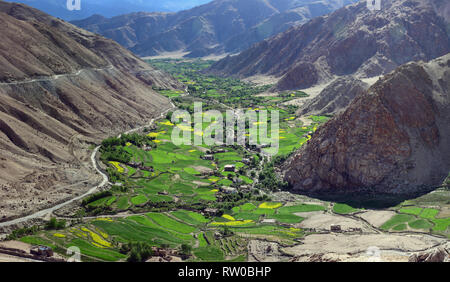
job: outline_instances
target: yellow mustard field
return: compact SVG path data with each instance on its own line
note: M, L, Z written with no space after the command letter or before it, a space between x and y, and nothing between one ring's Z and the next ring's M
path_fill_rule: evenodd
M113 161L108 162L115 167L119 173L123 173L124 172L124 168L121 167L119 162Z
M266 209L276 209L282 206L282 204L280 203L272 203L264 202L259 205L259 208Z

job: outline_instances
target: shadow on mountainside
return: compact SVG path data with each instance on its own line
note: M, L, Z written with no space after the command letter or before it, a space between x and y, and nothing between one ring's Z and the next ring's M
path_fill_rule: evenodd
M420 192L407 194L394 194L378 193L374 191L352 191L337 193L334 191L310 192L312 191L300 191L290 190L289 192L302 195L321 200L346 204L354 208L373 209L381 209L393 207L407 200L415 199L425 195L439 188L440 187L433 187ZM450 189L447 186L446 189Z

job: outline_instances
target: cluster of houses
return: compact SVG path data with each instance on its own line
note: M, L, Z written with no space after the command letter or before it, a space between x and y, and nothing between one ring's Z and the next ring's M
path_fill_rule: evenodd
M216 208L206 208L205 210L204 208L203 214L208 216L211 217L217 216L219 214L219 210Z
M334 233L350 232L351 233L362 233L362 229L360 228L356 228L352 227L347 230L343 230L341 226L339 225L331 225L330 227L330 231Z
M225 149L221 148L216 148L218 149L209 150L208 149L207 154L202 157L202 159L207 160L215 161L214 160L214 155L219 153L223 153L228 152Z
M144 162L140 163L133 161L128 164L128 165L132 167L137 169L144 170L152 172L154 172L154 168L151 166L145 166Z
M28 254L28 251L24 249L10 248L11 247L0 246L0 253L15 257L18 257L37 261L54 262L65 262L65 260L61 258L55 257L52 248L46 246L40 245L31 246Z
M246 147L251 150L256 152L260 153L263 151L261 150L265 148L269 148L272 146L269 144L253 145L246 144Z
M158 247L152 247L152 251L153 257L158 257L161 259L158 261L164 262L162 261L170 262L172 261L174 257L181 257L181 259L187 259L188 257L187 255L181 254L176 250L170 249L165 249Z
M141 149L145 151L150 151L154 148L152 146L144 145L143 145Z
M37 246L32 246L30 250L30 254L41 257L53 257L54 253L51 247L39 245Z
M223 194L232 194L237 193L240 191L247 191L251 189L252 188L248 185L240 185L239 190L238 188L230 187L223 186L219 188L219 191ZM207 154L201 157L202 159L210 161L214 161L215 159L215 154L221 153L225 153L227 151L226 150L222 148L218 148L207 152ZM235 164L229 164L224 166L224 172L236 172L237 168ZM245 165L251 165L253 159L249 158L243 158L242 161ZM240 184L244 181L243 180L239 178L237 178L233 181L236 183ZM214 172L210 172L210 174L214 174ZM219 202L220 200L220 195L218 198Z

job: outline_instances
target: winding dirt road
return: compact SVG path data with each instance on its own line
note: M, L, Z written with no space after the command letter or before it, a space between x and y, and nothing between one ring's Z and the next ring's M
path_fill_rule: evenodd
M53 76L37 78L33 79L28 79L19 81L5 82L0 82L0 85L18 85L31 83L38 82L42 82L56 80L62 77L71 77L78 76L82 73L86 71L99 71L110 70L114 69L114 66L110 65L109 66L102 68L87 68L81 69L73 73L65 74L53 75Z
M96 156L101 146L95 148L90 157L92 165L94 168L97 174L101 175L102 179L101 183L91 189L85 193L60 204L54 206L23 217L0 223L0 228L6 227L25 222L32 219L41 218L46 216L52 213L57 210L94 193L104 186L109 183L108 176L102 172L99 168L96 160ZM166 110L160 114L160 116L153 119L149 121L146 125L135 128L124 133L127 134L138 131L146 127L150 126L157 120L161 118L171 110L175 108L174 102L170 102L171 107ZM120 133L119 137L122 135Z

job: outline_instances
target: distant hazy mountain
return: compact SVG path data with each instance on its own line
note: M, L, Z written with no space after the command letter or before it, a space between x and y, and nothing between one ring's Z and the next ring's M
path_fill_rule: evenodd
M306 88L319 83L331 80L335 76L355 74L363 78L384 74L407 62L415 60L430 60L450 52L450 2L439 0L383 0L381 10L375 11L368 10L365 1L342 8L329 15L318 17L301 26L293 28L277 36L264 41L241 53L237 56L230 56L216 63L210 70L217 74L245 77L256 75L272 75L282 78L276 87L280 90Z
M210 54L233 53L246 49L255 43L286 30L291 27L306 22L312 18L329 13L347 4L355 2L357 0L216 0L207 4L176 13L135 13L116 17L109 19L96 15L81 21L72 21L75 25L103 35L116 41L142 56L151 56L166 52L173 52L180 51L189 53L188 57L202 57Z
M93 15L98 14L107 17L112 17L128 13L137 12L174 12L194 7L212 1L210 0L81 0L81 11L69 11L66 6L68 0L5 0L8 2L14 2L23 3L45 12L53 16L61 18L65 20L70 20L83 19Z

